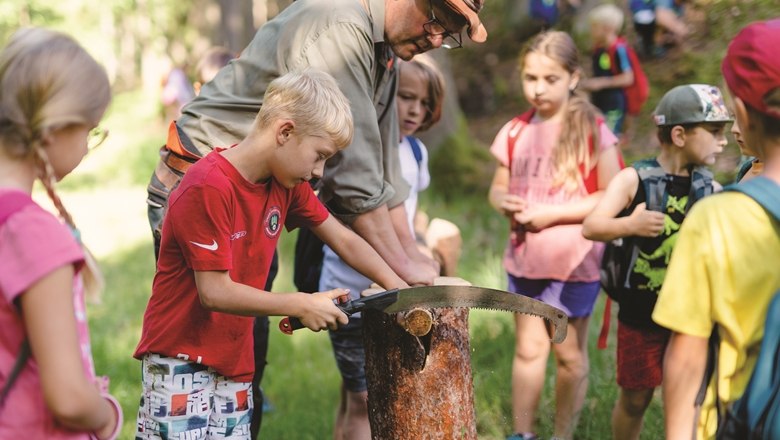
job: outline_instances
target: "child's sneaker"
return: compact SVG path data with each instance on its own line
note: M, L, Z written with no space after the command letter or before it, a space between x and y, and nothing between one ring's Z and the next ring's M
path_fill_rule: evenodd
M506 440L540 440L539 438L535 433L531 432L528 432L524 433L515 433L507 437Z

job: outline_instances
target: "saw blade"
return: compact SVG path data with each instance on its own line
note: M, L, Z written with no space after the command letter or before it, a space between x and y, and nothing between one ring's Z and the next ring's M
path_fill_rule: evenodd
M495 289L473 286L461 286L439 285L414 287L399 290L397 300L382 311L389 314L407 311L417 308L457 308L461 307L509 311L531 315L545 319L553 343L560 343L566 338L568 318L564 312L557 308L537 300L521 295Z

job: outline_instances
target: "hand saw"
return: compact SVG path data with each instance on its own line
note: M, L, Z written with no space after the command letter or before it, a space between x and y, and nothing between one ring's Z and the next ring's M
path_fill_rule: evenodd
M368 309L378 310L388 314L403 312L418 308L474 308L500 310L527 314L543 318L553 343L560 343L566 338L568 318L563 311L542 302L521 295L499 290L474 286L456 286L438 285L414 287L403 289L394 289L342 303L337 305L345 314L350 315ZM305 327L297 317L284 317L279 325L281 331L290 335L294 330Z

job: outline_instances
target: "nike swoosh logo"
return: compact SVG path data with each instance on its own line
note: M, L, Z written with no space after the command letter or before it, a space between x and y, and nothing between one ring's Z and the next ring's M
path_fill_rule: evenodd
M213 243L209 245L192 241L190 241L190 243L207 250L214 251L218 249L218 244L215 239L214 241L213 239Z

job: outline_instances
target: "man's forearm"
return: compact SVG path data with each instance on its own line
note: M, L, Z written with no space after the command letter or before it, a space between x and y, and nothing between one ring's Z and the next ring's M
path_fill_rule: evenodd
M385 204L376 209L358 215L352 225L353 230L370 244L376 251L395 272L400 274L406 272L410 261L394 228L389 211Z

